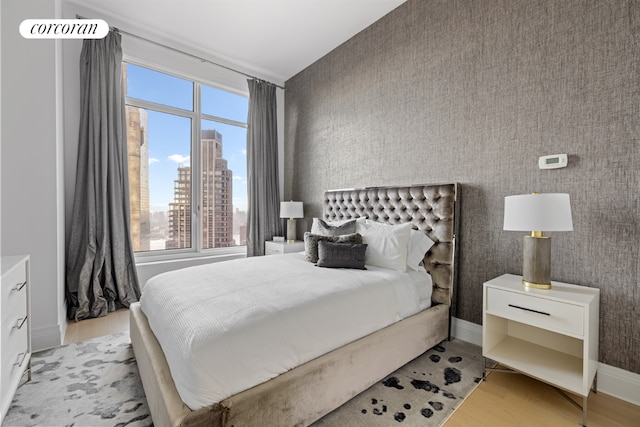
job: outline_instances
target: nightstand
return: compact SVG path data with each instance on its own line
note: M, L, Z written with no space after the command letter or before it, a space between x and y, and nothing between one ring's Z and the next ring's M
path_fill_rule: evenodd
M583 396L583 426L587 424L587 400L591 387L596 391L597 380L599 327L599 289L552 281L552 290L527 289L521 284L522 276L506 274L484 283L483 291L483 356L511 369L550 384L558 389L575 393Z
M305 250L305 246L303 241L295 241L290 243L285 241L265 241L265 255L270 255L300 252Z

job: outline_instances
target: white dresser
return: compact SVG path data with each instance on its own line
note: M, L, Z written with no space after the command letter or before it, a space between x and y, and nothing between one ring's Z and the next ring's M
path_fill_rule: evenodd
M0 415L0 424L2 421L10 405L16 390L26 371L30 381L31 375L30 364L31 354L30 302L29 267L30 259L28 255L21 256L4 256L0 258L1 270L0 294L1 336L0 396L1 400Z

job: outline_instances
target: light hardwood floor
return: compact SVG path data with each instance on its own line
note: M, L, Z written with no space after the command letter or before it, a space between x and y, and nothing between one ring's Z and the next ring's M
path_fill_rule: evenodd
M68 344L108 335L120 332L129 332L129 310L125 308L111 313L104 317L84 320L78 322L71 320L68 323L65 335L64 344Z
M503 427L580 426L582 421L582 412L549 386L523 375L492 372L461 405L443 427ZM591 393L588 400L588 427L610 427L623 426L636 427L640 426L640 407L612 397L603 393ZM121 309L102 318L84 320L79 322L69 321L65 337L65 344L129 330L129 310ZM581 404L583 399L576 397L576 401Z
M582 425L582 411L576 407L550 386L524 375L507 373L491 372L487 377L462 404L443 427L465 427L469 426L488 427L503 427L578 426ZM640 426L640 407L600 392L596 393L591 392L588 399L587 424L590 427ZM582 406L582 396L573 395L575 401Z

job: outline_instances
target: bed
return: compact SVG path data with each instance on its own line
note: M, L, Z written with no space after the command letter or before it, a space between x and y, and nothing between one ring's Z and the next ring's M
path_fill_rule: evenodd
M377 317L368 317L364 323L373 330L358 330L363 337L342 342L334 349L313 348L300 364L284 365L284 371L254 383L241 384L209 396L196 387L190 396L184 392L185 379L177 374L181 368L176 366L177 351L167 344L172 341L160 333L156 337L140 302L131 306L131 341L155 426L244 426L259 425L280 426L309 425L395 370L450 336L450 318L456 280L455 257L456 218L458 191L457 183L401 187L369 188L358 190L339 190L326 192L323 204L323 219L330 222L363 217L376 223L399 224L410 223L413 228L426 234L434 243L424 256L424 266L431 280L429 308L422 306L391 311L385 305L369 311ZM216 368L223 365L219 375L224 385L241 376L232 370L235 361L212 360L210 364ZM157 331L173 329L173 319L159 327L159 316L150 311L152 306L144 303ZM302 254L277 255L269 262L296 264ZM379 317L396 315L398 310L407 312L399 321L377 323ZM338 303L353 298L347 291L340 289ZM367 267L367 275L385 277L387 273ZM181 276L206 273L193 267L182 272ZM380 287L382 301L401 299L387 293ZM319 339L315 337L300 346L305 349ZM276 311L289 312L296 307L275 307ZM399 295L412 291L411 285L404 285ZM332 269L315 268L319 272L333 275ZM289 273L288 266L279 264L278 271ZM246 295L254 291L249 280ZM255 354L250 363L262 363ZM158 304L167 306L167 301L160 298ZM308 288L302 293L307 304ZM308 305L302 312L314 312ZM304 278L304 269L295 276ZM159 278L153 286L162 287ZM192 374L193 383L202 386ZM264 258L253 263L265 263ZM158 339L164 342L165 352Z

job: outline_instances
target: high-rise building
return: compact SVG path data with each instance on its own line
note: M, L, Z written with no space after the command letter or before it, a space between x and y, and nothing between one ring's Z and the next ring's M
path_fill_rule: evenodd
M191 197L191 167L178 166L178 179L174 181L174 196L173 200L169 205L169 239L166 243L166 249L172 249L187 248L191 247L191 207L190 203Z
M203 130L201 137L201 171L202 175L200 191L200 205L199 214L201 219L202 243L202 248L212 248L233 246L235 242L233 238L232 171L228 169L227 161L223 158L222 143L222 135L215 130ZM190 204L191 184L191 172L189 167L179 167L178 172L178 178L174 183L174 201L170 203L169 220L169 240L166 248L182 248L191 246L191 208Z
M135 251L149 251L150 245L149 178L148 166L149 162L148 155L149 150L148 131L148 116L146 110L135 107L126 106L127 122L128 165L129 185L130 221L130 231L133 249Z
M222 135L215 130L203 130L201 142L202 151L201 156L202 183L201 198L201 210L203 238L202 248L225 247L234 246L233 232L232 171L228 169L227 161L223 157L223 150Z
M237 245L246 246L246 233L247 225L246 227L247 219L247 213L236 208L234 215L234 239Z

